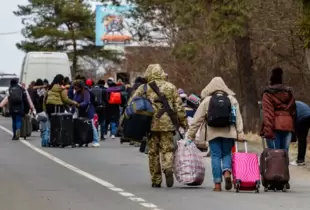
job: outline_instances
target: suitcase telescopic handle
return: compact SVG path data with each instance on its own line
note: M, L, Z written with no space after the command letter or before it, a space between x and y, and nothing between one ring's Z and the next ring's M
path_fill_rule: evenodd
M267 139L264 137L262 137L262 143L263 149L264 149L268 148L266 146ZM275 149L276 147L275 142L273 139L273 145Z
M56 105L55 106L55 114L60 113L60 106ZM57 113L57 111L58 111L58 112Z
M247 140L235 140L235 144L236 152L238 152L238 142L243 142L244 144L245 152L248 153L248 151Z
M262 138L262 141L263 151L266 147L266 140L263 136Z

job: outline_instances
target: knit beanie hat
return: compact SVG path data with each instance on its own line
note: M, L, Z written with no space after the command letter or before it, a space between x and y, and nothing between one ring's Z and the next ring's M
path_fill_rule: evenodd
M270 85L282 84L283 80L283 70L281 68L277 67L277 68L272 69L270 80Z

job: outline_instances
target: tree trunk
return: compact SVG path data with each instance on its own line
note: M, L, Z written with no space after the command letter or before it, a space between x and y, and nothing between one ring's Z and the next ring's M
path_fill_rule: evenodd
M310 49L309 48L305 48L305 55L308 67L309 71L310 69Z
M244 36L235 38L235 46L237 61L238 71L238 75L240 82L241 94L239 103L241 108L243 119L244 129L246 132L250 131L254 132L258 131L259 123L260 117L259 119L258 97L258 93L256 84L255 73L253 68L253 64L251 52L250 39L248 35Z
M78 74L78 62L77 51L77 47L76 40L73 40L73 47L72 62L72 67L71 72L72 78L75 78Z

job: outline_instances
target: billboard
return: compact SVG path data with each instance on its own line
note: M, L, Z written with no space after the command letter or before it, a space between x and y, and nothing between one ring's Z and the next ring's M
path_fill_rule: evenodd
M126 14L133 8L128 5L122 5L118 6L110 4L105 5L97 5L96 8L96 46L122 46L130 44L132 40L132 37L130 33L128 24L126 22Z

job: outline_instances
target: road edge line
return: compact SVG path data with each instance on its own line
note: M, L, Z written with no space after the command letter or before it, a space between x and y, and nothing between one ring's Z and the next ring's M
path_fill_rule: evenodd
M124 191L122 188L119 188L112 184L91 174L76 167L60 159L41 149L35 146L29 142L25 140L18 140L26 146L38 153L42 155L56 163L84 177L97 183L113 192L115 192L119 195L128 199L136 203L145 208L155 210L162 210L164 209L159 209L155 204L151 203L146 203L146 202L143 198L135 197L135 195L129 192ZM0 124L0 129L5 132L13 136L13 132L5 127L1 125Z

